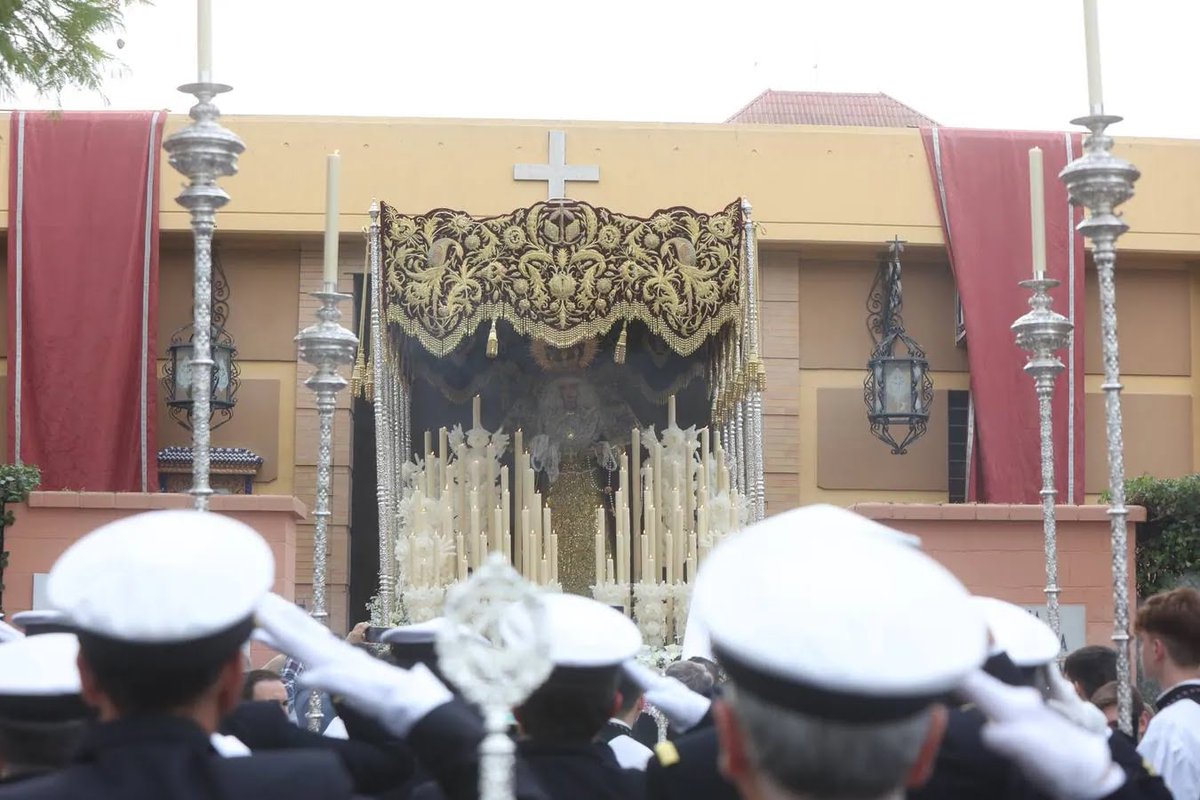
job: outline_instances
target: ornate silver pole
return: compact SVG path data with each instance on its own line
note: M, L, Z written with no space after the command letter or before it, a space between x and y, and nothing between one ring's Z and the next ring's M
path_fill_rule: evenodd
M539 687L551 673L550 643L538 590L521 578L503 556L494 553L466 583L454 585L446 594L445 615L450 624L440 632L436 643L439 665L447 677L462 691L465 698L482 708L487 735L480 746L481 757L479 797L483 800L512 800L514 794L515 745L507 733L509 712Z
M372 199L368 232L369 274L370 285L362 289L370 292L370 329L375 391L373 404L376 438L377 493L379 537L379 586L376 600L374 625L389 627L392 623L394 583L391 554L391 541L394 534L393 494L396 490L394 483L393 470L397 463L396 455L392 450L392 428L395 422L387 412L390 399L390 382L385 381L384 370L388 369L381 318L382 286L381 275L379 203Z
M1056 498L1052 409L1051 405L1056 377L1065 367L1054 353L1069 344L1074 325L1065 317L1051 309L1052 299L1048 291L1059 285L1059 281L1051 279L1036 279L1019 282L1021 286L1033 291L1029 301L1031 310L1012 324L1018 346L1030 353L1024 370L1033 377L1038 404L1042 487L1041 492L1047 584L1045 590L1050 628L1062 642L1058 598L1059 594L1055 504Z
M217 179L234 175L237 170L237 158L246 147L239 137L218 123L220 113L212 99L233 89L227 85L206 82L181 85L179 91L196 96L198 103L189 111L193 122L164 141L170 164L188 179L189 183L175 200L190 212L194 241L194 283L193 356L190 362L192 390L193 482L190 492L197 510L207 510L212 492L209 481L212 368L211 344L212 268L211 250L216 212L230 200L229 195L216 184Z
M312 617L324 625L326 621L326 555L330 506L332 446L332 427L337 394L349 384L338 372L340 366L353 364L358 344L357 336L340 324L341 314L337 304L350 297L333 291L312 292L322 305L317 311L318 322L302 330L296 337L300 359L316 368L315 373L304 382L316 395L319 429L315 519L313 543ZM310 730L319 731L322 714L319 693L314 691L310 693L307 715Z
M762 401L763 365L760 357L757 258L755 235L752 218L751 202L743 197L741 204L743 215L746 274L746 335L748 356L746 364L747 370L747 463L746 468L752 522L765 518L764 454L763 411Z
M1116 239L1128 230L1128 224L1113 210L1132 197L1134 184L1141 172L1130 163L1112 154L1113 139L1106 134L1107 127L1121 120L1118 116L1094 114L1071 121L1092 131L1084 142L1084 154L1066 166L1059 177L1065 183L1073 203L1085 207L1089 213L1077 229L1093 243L1093 259L1098 273L1103 360L1108 456L1114 602L1114 631L1112 638L1117 649L1118 721L1122 731L1132 734L1131 707L1127 531L1120 372L1114 275Z

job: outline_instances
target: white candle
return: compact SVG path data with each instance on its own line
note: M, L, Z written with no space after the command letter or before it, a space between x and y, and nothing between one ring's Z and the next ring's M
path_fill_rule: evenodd
M203 83L212 83L212 7L211 0L198 0L197 7L197 40L198 82Z
M1084 0L1084 22L1086 49L1089 108L1091 114L1098 115L1103 113L1102 85L1097 0Z
M668 531L665 538L666 583L670 584L674 584L674 536L672 532Z
M642 528L641 513L641 456L640 433L635 427L631 433L631 441L630 462L631 466L632 532L634 537L639 536Z
M614 565L613 559L609 558L606 563L606 578L609 583L615 582Z
M490 532L490 550L496 552L501 550L501 536L503 527L502 522L502 509L497 505L493 510L492 530Z
M1032 261L1034 278L1039 280L1045 278L1046 264L1046 242L1045 219L1043 154L1041 148L1035 147L1028 151L1029 166L1030 200L1032 239Z
M552 533L550 539L550 573L551 581L557 583L559 579L558 562L558 543L557 534Z
M710 456L710 433L708 427L702 429L701 434L701 454L702 460L699 487L701 491L707 492L709 488Z
M603 522L600 518L604 511L598 510L597 515L597 531L594 536L595 581L598 586L602 581L602 566L605 562L604 551L604 543Z
M439 483L443 485L447 485L447 470L449 462L448 455L448 433L446 428L443 427L439 429L438 449L440 462L440 478Z
M480 395L475 395L473 399L472 412L472 421L473 429L477 429L481 428L481 399Z
M336 151L327 156L327 178L325 220L324 265L323 279L325 292L335 291L337 282L339 219L338 203L339 199L340 167L340 154Z
M676 399L675 395L671 395L668 400L668 428L672 428L676 427Z

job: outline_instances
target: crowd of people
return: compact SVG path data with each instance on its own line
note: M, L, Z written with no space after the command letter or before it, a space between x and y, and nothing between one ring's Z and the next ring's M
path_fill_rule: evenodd
M1200 592L1184 587L1146 599L1134 620L1142 676L1162 689L1151 705L1135 692L1131 719L1119 720L1116 650L1090 645L1062 657L1060 639L1019 606L972 596L955 576L923 553L914 538L833 506L810 506L769 518L720 544L706 561L695 584L688 636L693 655L659 672L640 663L641 635L624 613L582 596L549 593L540 598L552 669L544 681L511 711L514 795L525 800L648 798L743 798L747 800L893 800L897 798L1049 798L1053 800L1200 798ZM129 517L99 528L68 549L50 572L47 593L53 611L16 617L0 631L0 798L145 799L478 798L484 719L441 669L436 642L454 624L444 619L367 634L365 623L343 640L271 590L275 576L271 552L253 529L220 514L165 510ZM250 640L267 642L279 655L256 670L248 667Z

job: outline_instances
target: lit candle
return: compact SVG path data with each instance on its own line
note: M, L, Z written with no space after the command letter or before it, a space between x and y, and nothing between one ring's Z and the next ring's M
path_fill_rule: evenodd
M615 582L614 565L613 559L609 558L606 563L606 578L609 583Z
M631 433L631 442L630 461L632 473L631 478L632 518L632 533L634 537L639 536L642 528L641 515L641 456L640 433L635 427Z
M340 154L336 151L327 156L327 179L324 254L324 291L331 292L336 290L337 278L339 223L338 207L340 174Z
M1032 258L1034 278L1040 280L1045 277L1046 265L1046 248L1043 155L1041 148L1035 147L1028 151L1029 163L1030 200L1032 235Z
M197 7L198 16L197 35L198 81L202 83L212 83L212 7L211 0L198 0Z
M473 429L481 429L481 399L480 395L475 395L473 399L472 412L472 423Z
M1098 31L1098 15L1097 0L1084 0L1084 27L1085 31L1089 108L1091 115L1103 114L1102 85L1099 36Z
M449 463L448 452L448 433L446 427L440 427L439 432L438 449L440 461L440 479L439 483L443 485L447 485L447 468Z
M605 562L604 551L604 525L602 517L604 511L597 509L597 531L594 536L595 560L595 566L594 570L596 583L598 586L602 581L602 566Z

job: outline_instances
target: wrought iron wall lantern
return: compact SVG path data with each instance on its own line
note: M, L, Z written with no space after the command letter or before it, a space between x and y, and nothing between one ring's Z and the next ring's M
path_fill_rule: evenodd
M225 327L229 312L230 287L223 270L217 250L214 246L213 255L211 350L214 364L211 375L211 428L219 427L231 418L240 384L236 344ZM168 356L162 381L170 416L178 424L188 430L192 429L192 372L194 326L190 323L179 328L173 333L167 350Z
M897 237L889 245L889 250L882 258L867 301L867 327L875 346L869 359L864 388L864 396L871 433L889 446L893 454L901 455L926 432L933 396L933 384L928 372L928 361L922 348L905 332L901 316L902 296L900 256L905 243Z

